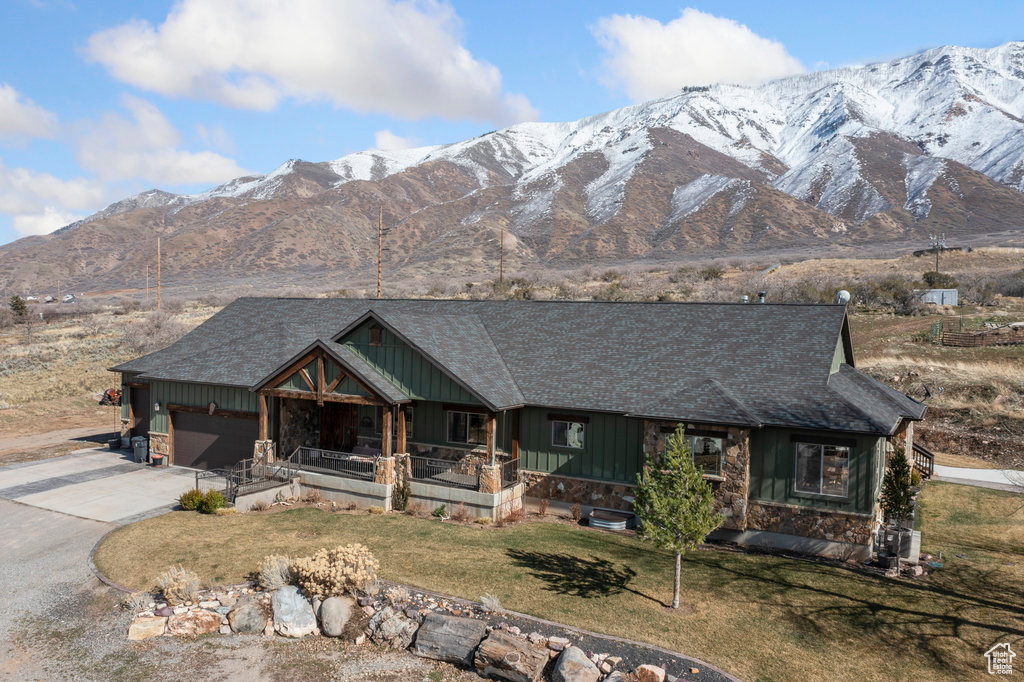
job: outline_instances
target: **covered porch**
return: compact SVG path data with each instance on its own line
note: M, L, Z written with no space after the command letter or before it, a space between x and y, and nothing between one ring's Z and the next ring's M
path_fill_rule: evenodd
M258 439L255 446L255 459L285 462L302 478L306 486L319 488L328 498L330 491L339 491L347 501L354 501L343 493L352 489L361 500L378 499L388 509L393 486L410 483L414 498L422 497L425 503L452 497L450 493L438 494L434 488L452 489L505 498L518 486L518 438L508 422L518 420L501 413L505 428L499 427L499 414L478 406L445 404L413 399L400 388L370 368L360 366L323 342L319 342L254 388L258 398ZM445 418L450 412L475 425L471 443L450 443L434 432L443 427L423 423ZM410 439L413 424L425 438ZM498 432L513 447L502 447Z

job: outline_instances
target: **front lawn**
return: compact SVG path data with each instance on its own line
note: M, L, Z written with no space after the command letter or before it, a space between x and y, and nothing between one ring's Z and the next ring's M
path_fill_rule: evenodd
M829 564L717 549L694 552L683 559L681 609L677 613L663 607L671 598L672 556L654 550L631 537L596 532L563 524L536 522L508 528L480 528L406 516L337 514L315 509L295 509L277 513L210 516L178 511L116 530L96 552L95 563L112 580L136 589L153 589L156 575L169 565L183 564L213 583L241 583L265 554L306 555L321 547L359 541L370 547L380 561L383 578L476 601L486 592L498 596L505 607L583 628L658 644L706 660L747 680L835 679L960 679L986 676L982 651L1003 640L1024 650L1024 512L1009 516L1019 503L1008 493L930 482L923 493L925 551L943 552L946 567L921 580L895 581Z

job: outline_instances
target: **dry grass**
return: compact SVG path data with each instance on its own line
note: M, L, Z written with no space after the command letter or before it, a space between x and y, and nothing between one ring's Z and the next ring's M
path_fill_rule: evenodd
M122 344L125 329L144 325L151 312L137 311L115 316L112 309L102 309L76 318L59 318L47 324L35 323L30 341L21 327L0 331L0 433L9 436L77 426L95 426L113 430L118 414L117 408L99 406L93 395L118 384L118 376L106 369L133 356ZM172 317L182 332L192 328L210 316L216 309L200 306L191 306Z
M1011 494L929 482L923 492L925 548L946 557L946 569L914 582L892 581L844 566L716 549L690 553L683 560L682 608L677 614L663 607L671 594L672 558L626 535L595 532L565 524L535 522L499 529L449 524L397 514L379 515L332 514L318 509L296 509L273 514L219 518L179 512L124 527L111 534L94 556L98 566L114 580L138 590L151 587L157 571L178 562L219 583L243 580L265 554L303 555L321 547L354 542L366 544L380 561L382 578L475 600L486 592L518 610L594 630L660 644L710 661L746 679L871 680L906 679L955 680L984 676L981 652L997 641L1020 643L1024 633L1024 580L1020 549L1024 544L1024 518L1006 518L1015 501Z

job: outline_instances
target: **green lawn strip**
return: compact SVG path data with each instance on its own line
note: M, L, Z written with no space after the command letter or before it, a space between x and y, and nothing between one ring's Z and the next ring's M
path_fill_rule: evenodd
M642 544L633 537L596 532L563 524L535 522L502 529L471 527L399 515L334 514L315 509L216 517L180 511L128 526L112 533L95 554L96 565L116 582L140 589L151 589L160 570L179 563L198 572L204 579L230 583L243 581L263 556L270 554L307 555L321 547L359 541L368 545L381 562L383 578L476 601L485 593L495 594L507 608L609 634L650 642L702 658L746 679L960 679L983 670L982 652L995 641L1019 642L1024 629L1019 561L1021 527L1000 511L1013 508L1010 494L957 487L929 482L924 493L926 547L983 545L986 559L951 559L943 570L913 582L897 582L830 564L716 549L694 552L683 558L682 609L675 614L662 605L671 598L672 557ZM949 506L985 509L992 523L960 525ZM996 537L1001 529L1017 539L1016 549L1000 548Z

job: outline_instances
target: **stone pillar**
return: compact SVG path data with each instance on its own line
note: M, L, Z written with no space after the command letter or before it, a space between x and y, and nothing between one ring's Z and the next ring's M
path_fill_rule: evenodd
M150 454L162 455L167 459L170 454L170 442L168 434L164 434L150 431L149 434L149 444ZM165 458L165 464L167 463Z
M375 472L374 482L380 484L395 484L395 457L382 457L377 460Z
M270 464L276 462L276 445L274 441L270 440L256 440L254 444L254 453L253 458L257 463Z
M403 481L411 480L412 476L411 461L411 456L407 453L399 453L394 456L395 462L395 483L397 484Z
M502 488L502 482L501 465L482 464L478 466L480 471L479 478L479 488L480 492L496 494L501 492Z

